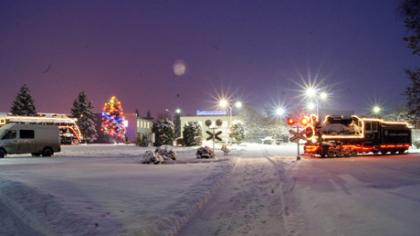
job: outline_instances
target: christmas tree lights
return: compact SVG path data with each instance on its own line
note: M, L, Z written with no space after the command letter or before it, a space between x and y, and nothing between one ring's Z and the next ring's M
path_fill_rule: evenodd
M120 101L113 95L108 102L104 104L102 115L102 120L101 127L103 132L116 141L123 142L125 141L127 120L125 119L122 106Z

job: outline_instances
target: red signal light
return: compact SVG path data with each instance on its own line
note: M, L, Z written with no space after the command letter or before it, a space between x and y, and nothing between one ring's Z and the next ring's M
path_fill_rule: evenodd
M290 117L287 119L287 124L290 125L290 126L295 124L296 123L294 119Z

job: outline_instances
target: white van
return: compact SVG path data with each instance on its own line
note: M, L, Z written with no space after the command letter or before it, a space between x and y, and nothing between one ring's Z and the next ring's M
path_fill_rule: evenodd
M0 128L0 158L2 158L8 154L19 154L30 153L34 156L52 156L56 152L60 152L61 150L59 132L57 126L51 125L16 124L10 123Z

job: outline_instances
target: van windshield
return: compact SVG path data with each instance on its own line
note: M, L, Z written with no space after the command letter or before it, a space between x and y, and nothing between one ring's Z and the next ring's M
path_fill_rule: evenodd
M10 139L14 139L16 138L16 134L17 134L16 130L7 130L6 133L5 131L3 136L1 136L3 140Z

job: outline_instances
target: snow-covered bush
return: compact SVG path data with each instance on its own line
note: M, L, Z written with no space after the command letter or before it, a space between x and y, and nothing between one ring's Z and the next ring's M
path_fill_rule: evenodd
M161 149L157 148L154 152L150 151L146 151L144 155L143 154L143 159L142 163L145 164L162 164L166 161L171 160L176 160L176 157L175 152L171 151L173 150Z
M158 147L162 146L163 145L172 145L174 140L174 126L173 122L167 119L162 119L164 120L159 120L154 123L153 126L152 130L155 135L155 141L154 145Z
M240 143L245 139L245 130L242 124L240 123L235 123L237 124L233 124L230 128L230 133L229 135L230 137L234 142L239 144Z
M201 127L198 123L194 122L193 122L186 124L184 127L183 133L183 137L184 145L187 146L194 146L201 145L202 141L202 132Z
M205 147L201 147L197 150L196 155L197 159L206 159L215 158L215 155L213 151L210 147L206 146Z
M144 155L143 154L143 159L142 163L145 164L158 164L163 163L164 160L163 159L159 154L159 156L154 152L150 151L146 151Z
M162 156L165 161L168 160L176 160L176 156L174 151L172 150L168 150L165 148L163 149L160 148L156 149L155 153L157 153Z

